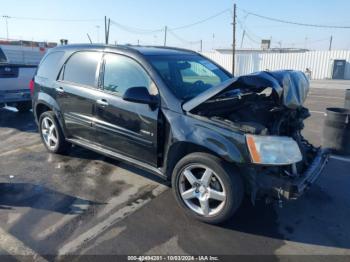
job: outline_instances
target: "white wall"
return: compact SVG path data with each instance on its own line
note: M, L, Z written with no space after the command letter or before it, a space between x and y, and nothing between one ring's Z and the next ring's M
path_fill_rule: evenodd
M331 51L310 51L302 53L263 53L241 54L236 54L235 69L235 75L241 75L263 70L270 70L291 69L305 71L306 68L310 68L312 72L312 79L324 79L331 78L333 61L335 59L345 59L347 62L345 70L345 79L350 79L350 51L346 50L335 50ZM210 52L202 54L213 60L222 66L231 73L232 67L232 55L228 54L222 54Z

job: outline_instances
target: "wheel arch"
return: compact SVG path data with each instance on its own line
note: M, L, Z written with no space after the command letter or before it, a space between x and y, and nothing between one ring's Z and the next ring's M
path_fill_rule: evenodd
M38 125L39 123L40 115L45 112L48 111L53 111L59 123L64 134L66 136L66 132L62 114L58 104L57 103L51 96L45 93L40 93L33 109L34 116L36 121Z
M41 115L43 113L47 111L52 111L52 108L48 105L45 103L41 102L37 104L34 111L35 111L35 118L37 122L38 122Z
M171 176L172 170L180 159L188 154L196 152L202 152L211 154L218 157L228 163L240 165L240 164L249 163L249 153L246 147L246 143L244 134L218 125L215 123L205 118L193 115L181 114L169 110L163 109L162 111L165 118L164 131L162 142L164 143L164 157L159 165L162 166L163 172L169 180Z
M177 163L184 157L189 154L198 152L199 153L207 153L215 156L219 158L223 159L228 162L221 154L214 150L208 147L191 142L185 141L180 141L182 142L177 142L171 145L171 146L168 151L166 159L166 175L168 179L171 179L172 173L172 171Z

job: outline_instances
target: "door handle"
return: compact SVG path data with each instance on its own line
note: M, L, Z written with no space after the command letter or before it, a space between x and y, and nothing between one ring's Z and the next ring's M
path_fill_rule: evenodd
M62 87L58 87L54 89L56 90L56 91L60 93L64 93L64 89Z
M109 105L107 101L108 100L102 99L98 99L100 100L96 100L96 103L101 106L108 106Z

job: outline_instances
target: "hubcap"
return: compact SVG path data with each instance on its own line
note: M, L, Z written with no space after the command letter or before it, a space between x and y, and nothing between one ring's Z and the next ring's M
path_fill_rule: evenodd
M41 126L41 132L46 145L47 145L47 147L53 150L56 146L58 142L58 138L57 131L56 127L54 123L49 117L45 117L42 121Z
M186 167L182 171L180 176L179 183L180 194L185 204L193 211L200 215L208 217L213 216L220 212L223 208L225 204L226 200L226 194L225 189L221 180L211 169L203 165L195 164Z

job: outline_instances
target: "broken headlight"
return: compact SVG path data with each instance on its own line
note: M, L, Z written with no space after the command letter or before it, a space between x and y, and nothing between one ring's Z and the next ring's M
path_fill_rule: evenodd
M277 165L285 165L292 164L298 162L302 160L302 156L298 145L293 139L289 137L273 136L264 136L250 135L246 135L246 139L252 162L256 164Z

